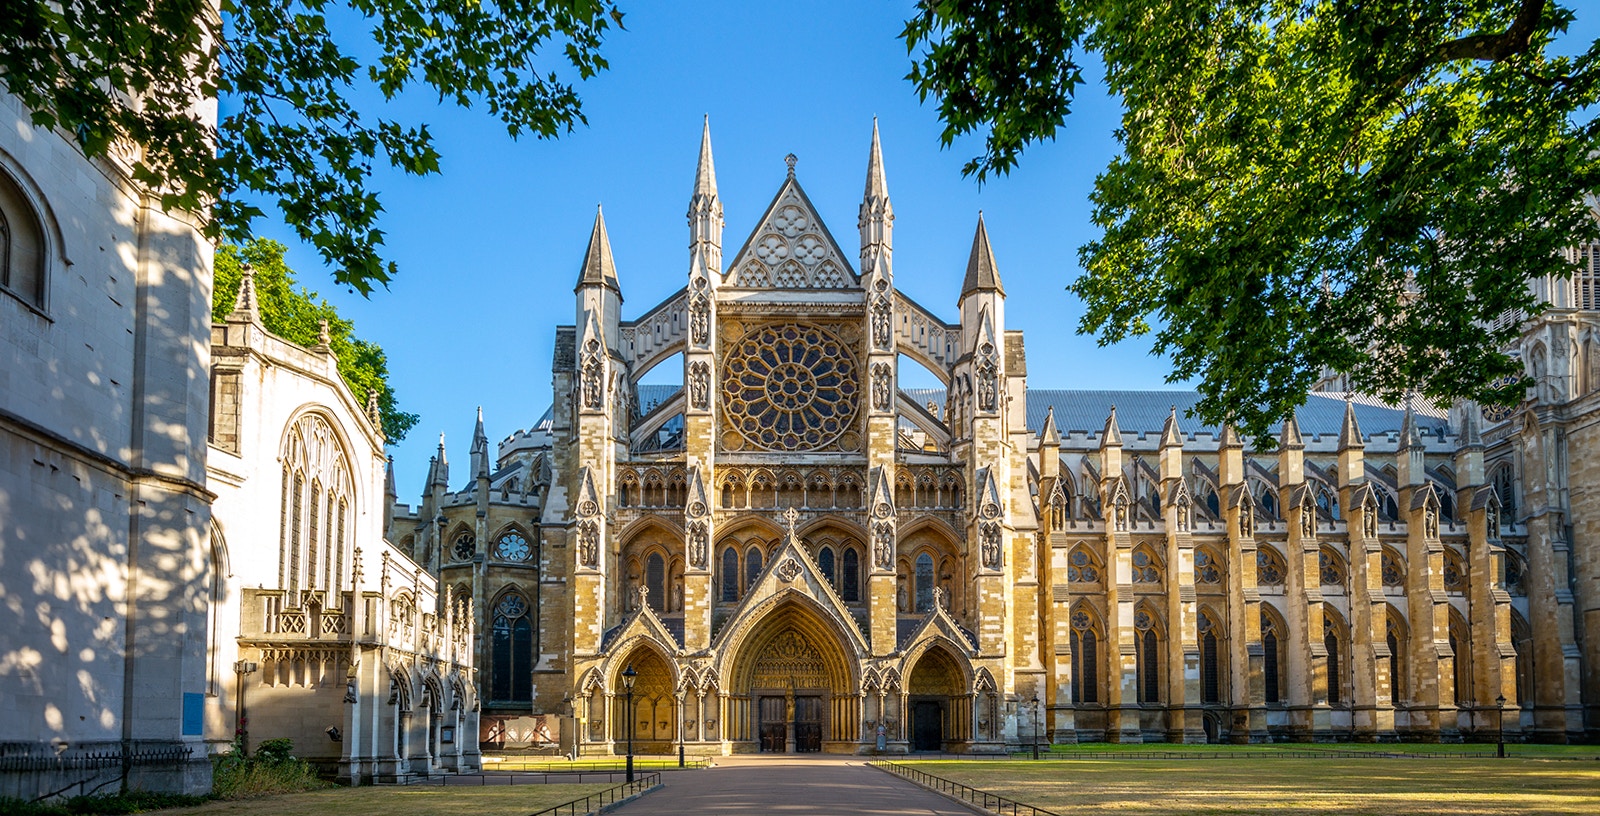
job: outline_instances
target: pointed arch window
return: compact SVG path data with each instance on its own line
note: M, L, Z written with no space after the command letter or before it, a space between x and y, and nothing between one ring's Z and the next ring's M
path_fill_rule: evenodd
M1222 581L1222 576L1218 560L1210 550L1204 547L1195 549L1194 562L1195 583L1203 585L1220 585Z
M320 415L306 413L287 428L281 449L285 481L282 498L279 569L283 587L289 590L291 605L299 605L301 590L322 590L329 593L329 606L337 604L345 575L344 565L348 558L348 508L354 494L347 454L331 426Z
M1094 621L1088 612L1081 608L1074 612L1071 618L1071 644L1073 669L1072 698L1073 703L1095 703L1098 699L1099 678L1098 665L1098 636Z
M666 568L665 559L658 551L647 556L645 567L646 586L648 590L647 597L647 603L656 613L664 613L667 608L666 577Z
M745 573L745 587L746 591L754 587L763 567L763 557L760 549L754 545L747 550Z
M1067 574L1069 583L1098 583L1101 578L1101 570L1099 560L1087 545L1081 544L1073 548L1068 557L1068 567Z
M1202 611L1199 618L1199 632L1201 660L1202 702L1213 704L1220 702L1220 661L1218 637L1219 628L1209 611Z
M917 556L915 563L915 611L919 613L930 611L933 607L933 591L935 584L934 562L930 554L924 552Z
M1455 594L1466 593L1468 586L1468 573L1466 564L1462 557L1454 549L1446 547L1444 553L1444 568L1443 583L1447 592Z
M738 553L734 547L730 546L723 550L721 565L721 590L720 601L729 603L737 601L739 596L739 564Z
M1389 650L1388 664L1391 690L1391 702L1397 703L1407 699L1408 686L1405 671L1406 664L1405 657L1408 644L1405 626L1397 611L1391 606L1386 609L1386 644Z
M1141 703L1160 703L1160 693L1159 641L1152 616L1145 609L1140 609L1135 616L1138 700Z
M1466 706L1471 704L1473 699L1473 680L1471 670L1472 663L1470 651L1471 645L1469 632L1465 621L1454 607L1449 610L1448 641L1453 654L1454 700L1457 706Z
M1405 581L1405 568L1403 559L1385 547L1380 559L1382 583L1386 587L1403 588Z
M525 596L512 590L503 595L495 605L491 627L491 698L497 702L526 703L532 700L532 672L534 647L534 628L530 616L531 608Z
M1287 568L1283 559L1275 550L1263 544L1257 552L1257 584L1263 586L1280 587L1284 585L1287 572Z
M1264 657L1263 664L1264 686L1264 697L1266 703L1277 703L1281 701L1282 691L1280 670L1283 646L1281 629L1273 616L1263 611L1260 617Z
M824 546L820 551L818 555L818 567L829 584L837 586L835 565L835 556L834 551L831 546Z
M36 211L22 189L8 173L0 170L0 287L33 307L42 308L45 304L46 277L45 272L46 253L44 228Z
M858 551L853 547L845 549L842 560L842 599L846 602L860 602L860 568Z
M1132 553L1132 570L1133 584L1159 584L1161 580L1161 566L1158 558L1148 545L1141 545Z
M1319 562L1319 580L1323 587L1344 588L1346 581L1346 574L1342 558L1328 547L1319 548L1318 558Z
M1323 619L1324 643L1327 654L1327 690L1329 704L1340 704L1342 697L1343 675L1342 670L1338 629L1333 620L1331 613L1325 611Z

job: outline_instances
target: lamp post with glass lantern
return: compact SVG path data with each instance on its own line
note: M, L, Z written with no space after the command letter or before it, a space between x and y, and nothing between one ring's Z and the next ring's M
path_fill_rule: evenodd
M1503 720L1505 703L1506 701L1503 694L1497 696L1496 700L1497 708L1497 758L1505 758L1505 748L1503 736Z
M1033 699L1033 718L1032 749L1032 760L1039 760L1039 743L1038 738L1040 727L1040 700L1037 695Z
M627 745L625 781L629 783L634 782L633 720L634 716L632 701L634 685L637 677L637 673L630 662L621 674L626 694L626 735Z

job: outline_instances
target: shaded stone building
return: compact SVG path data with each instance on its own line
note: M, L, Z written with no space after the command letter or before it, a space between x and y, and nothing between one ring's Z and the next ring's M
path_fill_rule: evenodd
M490 451L480 414L464 488L452 490L442 439L420 506L397 505L391 537L473 605L484 694L484 739L493 745L540 743L565 726L577 751L617 752L629 718L643 750L847 752L885 750L997 751L1034 739L1073 740L1484 739L1574 740L1596 733L1597 660L1581 638L1600 568L1584 541L1595 479L1570 446L1592 433L1588 395L1600 386L1600 351L1591 304L1561 301L1586 283L1542 282L1559 308L1528 325L1526 356L1540 388L1515 412L1397 408L1331 390L1313 394L1264 453L1229 430L1183 421L1194 393L1066 391L1029 387L1023 333L1006 323L1006 294L981 216L949 321L894 287L893 209L875 132L858 220L858 252L846 255L790 170L750 236L725 259L722 211L707 130L691 192L686 287L626 320L622 283L599 215L575 286L575 323L557 329L552 410ZM943 388L901 388L903 367L925 367ZM660 365L681 372L681 385L639 384ZM639 673L630 716L619 675L630 664Z

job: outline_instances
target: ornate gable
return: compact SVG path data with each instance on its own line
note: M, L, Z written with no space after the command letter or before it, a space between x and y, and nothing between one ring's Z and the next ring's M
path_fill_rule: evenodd
M773 289L835 289L860 287L859 279L795 178L791 161L789 175L756 227L729 265L725 278L726 285L744 288Z
M848 640L845 646L859 656L865 656L871 652L853 616L801 544L794 528L797 515L792 508L785 514L789 527L784 543L771 554L765 567L717 637L719 646L761 619L768 607L786 597L798 594L814 602L824 617L831 619Z

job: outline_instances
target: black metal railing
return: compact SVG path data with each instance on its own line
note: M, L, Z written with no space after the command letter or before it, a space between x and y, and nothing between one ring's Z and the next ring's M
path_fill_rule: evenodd
M638 776L634 782L627 782L589 795L536 812L530 816L574 816L591 813L601 808L647 791L660 784L660 772L653 772Z
M874 760L871 765L905 778L916 783L995 813L1007 816L1062 816L1056 812L1047 810L925 772L909 766L883 760Z

